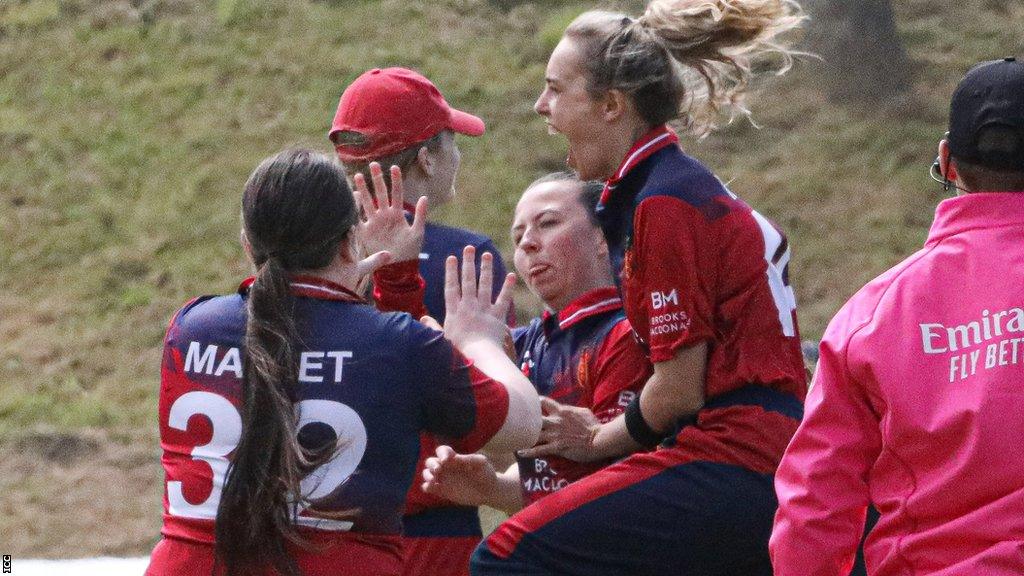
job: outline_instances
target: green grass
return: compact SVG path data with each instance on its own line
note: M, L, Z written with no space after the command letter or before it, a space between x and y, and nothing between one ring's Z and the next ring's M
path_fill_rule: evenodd
M396 65L416 67L434 80L453 104L481 115L488 123L488 134L480 139L459 138L464 153L458 200L439 217L491 234L510 257L507 226L521 187L540 174L562 166L565 142L548 136L531 107L541 87L546 57L567 21L591 3L567 1L522 3L510 9L484 0L94 0L12 0L0 4L0 295L0 448L38 430L100 433L112 443L138 443L156 449L155 419L162 331L173 310L195 294L229 292L248 269L237 243L240 190L249 172L261 159L287 145L300 144L327 150L325 134L343 86L369 67ZM860 285L917 248L923 240L935 205L944 196L926 175L944 126L948 97L961 74L975 61L1024 51L1024 6L992 0L894 0L899 25L917 76L905 101L867 111L828 103L819 91L813 67L806 64L751 99L760 131L741 121L700 142L686 141L685 148L715 168L732 189L787 230L794 247L793 274L805 337L818 338L830 316ZM537 304L521 296L521 309L535 313Z

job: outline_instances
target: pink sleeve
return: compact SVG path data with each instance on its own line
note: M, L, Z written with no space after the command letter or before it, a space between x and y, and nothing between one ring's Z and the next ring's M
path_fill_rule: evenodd
M779 505L769 546L775 574L781 576L831 576L849 574L864 527L866 511L869 502L868 475L881 450L880 403L872 401L866 385L851 378L847 357L849 344L863 324L853 325L849 303L833 320L821 344L819 361L811 389L807 396L804 419L786 451L776 475L775 484Z

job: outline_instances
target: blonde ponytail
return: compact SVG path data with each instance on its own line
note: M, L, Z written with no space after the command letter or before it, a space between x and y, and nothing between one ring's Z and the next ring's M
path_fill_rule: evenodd
M752 65L781 74L791 68L794 53L782 36L799 26L805 17L796 0L652 0L643 16L635 20L623 14L593 11L581 15L566 29L566 36L578 41L589 76L589 89L595 94L612 89L618 89L632 96L640 114L652 126L675 120L684 131L701 137L714 129L719 118L724 115L731 121L739 114L750 116L743 100L753 74Z

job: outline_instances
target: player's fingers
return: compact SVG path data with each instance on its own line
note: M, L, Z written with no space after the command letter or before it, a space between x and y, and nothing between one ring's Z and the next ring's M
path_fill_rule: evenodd
M489 462L486 456L478 453L463 455L457 455L456 459L468 467L474 467L487 464Z
M549 443L543 443L519 452L520 457L531 458L555 454L554 445Z
M550 429L552 427L560 423L562 419L556 415L546 414L542 416L542 430L546 428Z
M557 428L546 427L542 427L538 437L538 444L547 444L558 443L560 440L560 434Z
M513 290L516 283L516 275L512 273L508 273L505 277L500 291L494 303L493 308L503 318L508 315L512 301Z
M480 272L478 281L477 296L480 302L489 304L493 293L493 254L486 252L480 257Z
M413 230L419 234L422 235L424 231L427 218L427 211L429 202L427 196L421 196L416 203L412 225Z
M390 207L387 188L383 176L383 172L379 163L373 161L370 165L370 173L373 186L373 192L376 203L380 209L384 209Z
M434 479L435 477L434 469L435 469L437 465L436 461L431 461L434 459L427 459L424 464L423 470L421 474L422 478L427 481Z
M401 168L393 164L390 168L391 183L390 196L390 205L398 209L402 209L403 203L403 185Z
M455 450L449 446L445 445L441 445L436 448L435 453L437 459L442 460L446 460L456 455Z
M421 489L424 493L440 496L444 496L445 494L444 488L436 478L432 478L421 483Z
M439 331L443 331L443 327L435 319L427 314L419 319L420 323L428 327Z
M541 408L542 412L546 417L551 414L557 413L561 407L559 403L546 396L541 396L540 399Z
M430 470L425 468L422 473L422 480L421 487L425 493L432 493L432 490L436 489L439 483L438 480Z
M357 173L353 178L356 190L355 195L357 201L365 216L367 217L375 212L374 207L368 190L365 177L361 173Z
M463 298L470 296L475 296L477 285L476 281L475 258L476 251L474 246L467 245L463 251L461 274L461 293Z
M457 267L458 261L455 256L448 256L445 261L445 269L444 296L447 314L451 314L457 309L461 294Z
M357 264L357 271L360 276L366 276L371 274L379 268L387 264L391 261L392 257L391 253L386 251L379 251L361 260Z

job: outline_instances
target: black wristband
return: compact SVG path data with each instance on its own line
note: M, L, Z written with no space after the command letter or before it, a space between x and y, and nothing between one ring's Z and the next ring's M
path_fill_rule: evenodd
M657 445L664 439L665 435L657 432L650 427L645 420L641 412L640 405L640 398L638 394L626 407L624 413L624 418L626 427L629 434L634 441L646 448L651 448Z

